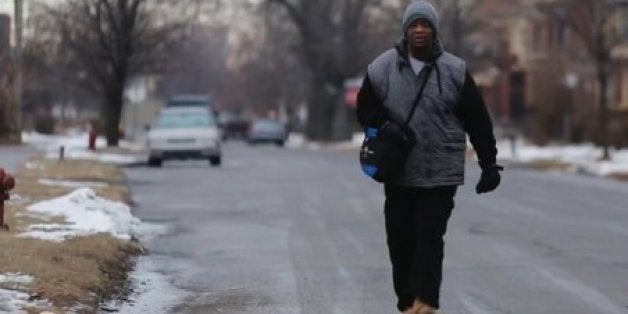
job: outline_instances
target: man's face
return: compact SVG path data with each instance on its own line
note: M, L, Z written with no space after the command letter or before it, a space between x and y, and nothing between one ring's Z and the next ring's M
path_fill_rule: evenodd
M430 24L427 20L423 19L417 19L410 24L406 32L406 38L410 48L416 51L419 50L431 49L433 41L434 32Z

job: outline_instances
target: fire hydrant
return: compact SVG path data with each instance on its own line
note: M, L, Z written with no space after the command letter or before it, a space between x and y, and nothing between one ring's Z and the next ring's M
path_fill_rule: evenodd
M15 179L8 173L2 168L0 168L0 230L8 230L9 228L4 221L4 202L10 198L9 191L14 188L15 184Z

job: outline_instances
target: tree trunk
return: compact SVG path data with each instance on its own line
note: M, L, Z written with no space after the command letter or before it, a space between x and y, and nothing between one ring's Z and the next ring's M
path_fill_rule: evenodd
M347 140L351 138L351 130L349 122L349 111L347 106L344 101L344 98L342 94L343 89L340 89L341 93L334 97L334 103L335 107L332 127L332 140L337 141L343 141Z
M107 91L105 96L106 102L104 105L104 123L105 121L104 129L108 147L113 147L118 146L120 133L119 126L121 120L121 116L123 101L123 89L119 87L114 87Z
M330 141L332 138L332 124L336 109L335 107L338 97L338 92L334 92L329 83L326 83L324 79L313 77L310 85L311 87L308 102L308 116L306 130L306 137L311 140L322 141Z
M597 65L598 79L600 86L598 97L599 107L600 112L599 117L599 125L598 127L601 144L603 149L603 153L602 160L610 160L609 148L608 127L609 122L607 89L608 91L608 70L607 72L608 65L608 61L599 61Z

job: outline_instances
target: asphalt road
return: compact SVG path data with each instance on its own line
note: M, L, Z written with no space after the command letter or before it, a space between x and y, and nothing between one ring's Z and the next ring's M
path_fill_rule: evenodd
M172 226L172 232L146 243L156 264L175 285L190 292L190 296L173 309L173 313L374 313L396 313L384 231L382 188L359 173L356 152L327 150L281 149L270 146L249 147L240 143L228 143L224 148L224 167L212 168L205 162L167 162L162 169L134 168L127 170L136 203L135 214L145 221L164 223ZM576 175L543 173L508 167L500 190L480 197L472 192L479 173L471 160L467 172L467 185L459 190L447 235L442 296L442 313L585 314L628 313L628 184Z

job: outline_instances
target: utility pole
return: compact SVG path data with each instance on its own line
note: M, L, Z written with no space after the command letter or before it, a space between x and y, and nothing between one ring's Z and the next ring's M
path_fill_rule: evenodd
M22 122L23 80L22 62L23 48L23 0L14 0L15 39L14 62L14 101L15 123L15 129L17 140L21 142Z

